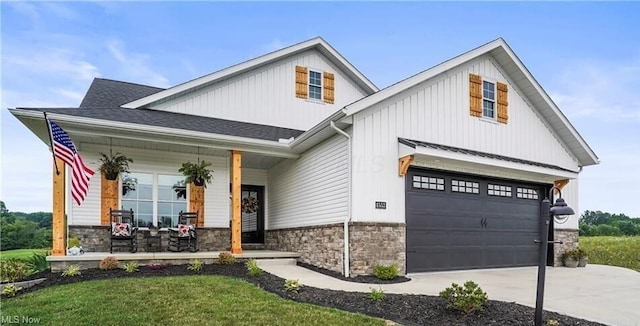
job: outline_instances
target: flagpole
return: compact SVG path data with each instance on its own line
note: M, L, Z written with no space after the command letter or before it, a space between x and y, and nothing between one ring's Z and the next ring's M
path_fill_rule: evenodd
M59 168L58 170L57 162L55 156L53 145L53 140L52 138L53 136L51 132L51 127L49 121L47 117L47 113L45 112L44 111L45 124L46 122L48 133L49 133L50 147L53 158L54 165L56 170L56 175L59 175L60 173Z

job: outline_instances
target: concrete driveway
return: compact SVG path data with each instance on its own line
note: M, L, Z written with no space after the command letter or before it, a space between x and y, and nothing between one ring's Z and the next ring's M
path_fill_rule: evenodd
M591 264L584 268L547 267L544 309L609 325L632 326L640 326L640 273L623 268ZM537 267L515 268L410 274L411 282L384 285L380 286L386 293L400 293L436 295L453 282L461 284L468 280L472 280L480 285L487 293L490 299L516 303L535 307ZM369 292L372 285L341 281L297 266L293 263L260 260L259 264L266 271L286 279L298 279L302 284L314 287L348 291Z

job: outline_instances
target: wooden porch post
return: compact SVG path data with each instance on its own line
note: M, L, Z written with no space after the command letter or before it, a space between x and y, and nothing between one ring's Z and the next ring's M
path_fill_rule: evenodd
M242 253L241 240L241 166L242 152L233 150L232 153L232 210L231 237L231 252L235 254Z
M66 238L65 215L65 173L66 167L64 162L58 158L54 158L58 167L59 174L57 174L55 164L53 167L53 194L52 227L52 256L66 256L66 246L65 242Z

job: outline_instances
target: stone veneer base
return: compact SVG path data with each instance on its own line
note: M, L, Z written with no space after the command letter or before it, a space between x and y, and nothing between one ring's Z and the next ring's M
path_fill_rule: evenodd
M109 252L110 240L108 226L93 226L69 225L69 237L77 236L79 238L81 245L86 252ZM226 228L198 228L198 248L202 251L226 251L230 250L230 229ZM146 248L148 231L143 230L139 230L137 236L138 248L138 252L146 252ZM168 232L160 230L159 234L161 235L162 251L167 251L168 239ZM114 252L128 252L128 248L122 247L120 248L114 248Z
M405 246L405 223L398 223L350 222L349 227L349 257L350 275L368 275L373 274L373 267L377 264L397 264L401 275L405 274L406 257ZM266 231L266 248L273 250L293 251L301 254L300 261L308 264L338 272L343 273L344 245L344 227L342 223L273 230Z
M560 229L556 228L554 231L554 241L562 241L562 244L554 243L554 266L562 266L561 256L565 251L570 250L576 249L578 246L578 240L579 230L573 229Z

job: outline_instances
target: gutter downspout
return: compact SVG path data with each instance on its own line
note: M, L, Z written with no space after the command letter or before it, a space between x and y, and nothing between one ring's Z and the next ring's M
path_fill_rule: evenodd
M347 216L344 221L344 258L343 262L344 270L344 276L348 278L350 274L349 253L349 223L351 219L352 203L352 190L352 175L352 141L351 136L336 126L334 121L330 121L330 125L335 131L343 136L347 138L348 144L348 211Z

